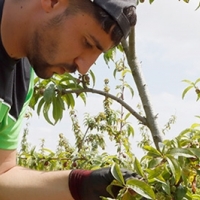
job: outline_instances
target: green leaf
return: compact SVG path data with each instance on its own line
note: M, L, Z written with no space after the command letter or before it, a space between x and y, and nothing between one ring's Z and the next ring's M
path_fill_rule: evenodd
M163 186L162 187L165 192L169 195L171 194L170 185L166 183L161 185Z
M190 152L195 156L198 158L200 158L200 149L198 148L189 148Z
M92 79L93 84L93 88L95 85L95 75L91 69L89 72L89 73Z
M158 177L162 174L164 169L163 166L158 166L158 167L151 169L146 169L146 170L148 173L148 179L153 179Z
M36 85L36 83L40 81L40 78L36 76L34 79L34 85Z
M109 194L114 197L113 190L112 192L113 186L115 187L116 185L119 189L120 186L122 188L123 187L122 184L120 184L117 180L113 180L111 184L107 186L107 188L106 189Z
M111 171L111 172L113 176L120 184L125 185L124 179L122 175L121 171L118 165L114 164L113 166L112 164Z
M198 93L197 96L197 100L196 100L197 102L200 98L200 93Z
M121 43L119 44L118 44L116 48L121 52L124 52L124 49Z
M117 69L115 68L113 72L113 75L115 79L116 77Z
M127 127L127 131L129 137L131 135L134 136L134 128L130 125L128 123Z
M164 159L160 157L156 157L158 158L151 159L148 164L149 169L150 168L154 168L159 165L161 165L161 164L163 160Z
M52 104L45 102L43 109L43 115L46 121L52 125L54 125L54 123L50 120L49 116L49 112L50 106Z
M194 86L189 86L183 91L182 96L182 98L183 100L186 94L190 89L194 88Z
M131 114L129 111L125 116L124 118L124 122L125 121L128 119Z
M116 48L113 48L111 49L105 53L104 54L104 59L106 63L107 65L110 60L114 61L115 54L116 52Z
M61 84L63 85L59 85L63 88L61 89L69 89L67 90L72 89L76 89L81 88L82 90L82 87L76 83L69 83L66 85Z
M190 128L186 128L188 129L183 130L179 135L177 138L177 142L179 142L182 138L187 137L187 135L191 133L192 131L192 129Z
M44 100L49 103L50 103L55 95L55 89L54 84L50 84L45 90L43 96L44 94Z
M193 200L199 200L200 198L200 194L193 194L192 197Z
M127 179L126 186L127 186L133 190L137 193L146 198L155 199L156 199L155 196L155 195L151 187L152 186L150 186L143 181L136 179L129 179L128 181Z
M181 177L181 168L178 162L175 158L170 155L166 155L166 158L168 162L170 168L174 177L176 185L178 183Z
M30 107L34 110L36 105L37 105L38 100L40 99L42 95L38 92L34 91L34 93L29 104Z
M156 181L161 183L162 185L163 190L169 195L171 194L170 185L168 182L168 181L165 180L162 176L162 175L159 176L155 178Z
M137 158L135 158L134 163L134 168L136 171L138 175L143 176L144 176L144 174L141 166L140 163Z
M65 110L65 105L61 95L59 93L59 96L58 94L56 99L58 100L60 109L63 110Z
M191 126L192 129L199 127L200 127L200 124L198 123L193 123Z
M191 85L193 85L193 82L192 82L188 80L184 80L181 82L185 82Z
M168 154L170 154L174 156L181 156L189 158L195 158L194 154L188 149L176 148L172 149L171 148L168 152Z
M133 195L130 195L132 194L128 191L130 190L126 190L126 191L123 195L121 199L124 200L132 200L133 199Z
M58 120L62 119L63 115L63 110L65 110L64 104L62 99L60 94L59 96L58 94L58 96L53 98L53 112L52 110L53 114L53 117L55 121L54 123L55 125L58 121Z
M43 148L40 150L47 152L52 156L56 155L55 154L53 151L47 148Z
M163 155L156 149L151 146L145 146L143 147L147 152L148 150L148 155L150 155L154 157L159 157Z
M199 81L200 83L200 78L198 78L194 83L195 86Z
M200 7L200 1L199 4L195 10L198 10Z
M183 200L183 199L185 196L187 192L187 188L184 187L180 185L181 186L178 186L175 192L175 198L173 199L179 200Z
M68 74L65 74L65 76L61 78L60 82L59 83L59 84L64 83L67 85L71 82L73 82L77 84L78 86L77 82L77 78L73 77L70 73L66 73Z
M44 102L44 98L40 98L42 99L40 100L38 105L37 108L37 114L40 115L41 109L45 101Z
M122 77L125 77L126 73L131 73L131 70L127 68L123 70L122 73Z
M132 98L134 95L134 91L132 87L130 85L126 84L124 86L130 90Z
M67 94L63 95L63 99L66 103L68 106L68 108L72 107L73 108L75 104L75 101L73 95L69 93L70 94Z
M78 96L82 99L85 105L86 105L86 97L85 93L80 93Z

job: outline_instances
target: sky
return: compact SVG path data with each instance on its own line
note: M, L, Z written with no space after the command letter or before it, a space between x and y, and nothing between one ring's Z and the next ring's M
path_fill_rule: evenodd
M172 115L176 115L176 122L165 136L165 139L172 139L176 136L183 130L195 122L199 123L199 121L195 116L200 114L200 102L196 101L196 96L194 91L190 91L183 100L182 97L182 92L187 87L187 83L181 82L185 79L194 81L200 77L200 10L194 11L198 5L198 0L193 0L188 4L182 1L174 0L156 0L151 6L147 1L137 7L137 13L138 19L136 27L136 52L138 61L140 62L144 78L147 85L150 96L150 100L156 115L158 115L158 123L161 129L162 129ZM44 120L42 116L38 117L34 112L32 118L28 121L24 120L24 124L29 123L29 132L28 139L31 145L39 145L41 139L45 139L45 146L51 149L55 149L57 142L59 133L63 133L69 141L73 143L73 138L71 130L71 123L66 111L63 121L54 127L50 125ZM112 78L113 70L112 66L108 69L101 56L92 69L96 75L96 87L102 90L104 78L109 78L111 87L116 86L116 80ZM102 99L97 95L88 95L86 108L83 103L78 100L76 104L76 108L81 123L84 113L90 113L93 115L97 114L101 109ZM137 142L141 139L139 131L137 129L137 119L131 119L135 129L135 137L130 141L136 157L141 157L144 153L137 146ZM126 101L135 109L140 100L136 88L134 98L126 97ZM114 153L115 149L109 145L108 151ZM129 85L135 88L134 82L130 79ZM112 91L115 93L114 88Z

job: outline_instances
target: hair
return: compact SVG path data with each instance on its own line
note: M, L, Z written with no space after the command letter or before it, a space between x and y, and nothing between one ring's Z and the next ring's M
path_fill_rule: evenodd
M75 14L79 12L84 12L88 14L88 13L95 18L105 32L111 35L111 40L115 43L113 44L118 45L122 39L123 37L123 33L121 29L118 25L116 21L105 11L100 7L93 3L89 0L69 0L69 7L66 9L65 14L66 15L71 15ZM124 8L123 12L128 19L130 24L130 26L134 26L136 23L136 18L135 7L133 6L125 8Z

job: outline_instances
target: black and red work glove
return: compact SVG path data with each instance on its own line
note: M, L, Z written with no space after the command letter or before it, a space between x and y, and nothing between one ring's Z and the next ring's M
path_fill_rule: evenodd
M111 195L106 191L107 186L111 184L111 183L114 179L113 175L111 173L111 168L101 168L103 169L93 170L82 170L78 169L76 170L72 170L69 176L69 188L73 198L76 200L98 200L102 199L100 198L101 196L106 197L110 197L111 199ZM124 180L126 180L130 178L139 178L139 176L135 173L130 172L129 170L121 169L122 174L124 178ZM120 188L115 187L113 193L114 194L116 198Z

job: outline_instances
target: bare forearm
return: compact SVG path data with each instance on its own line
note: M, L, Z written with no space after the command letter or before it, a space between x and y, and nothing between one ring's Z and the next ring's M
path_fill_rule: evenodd
M0 199L3 200L32 200L73 200L73 199L70 193L68 185L68 181L69 171L42 172L36 171L31 170L16 166L4 173L0 175Z

